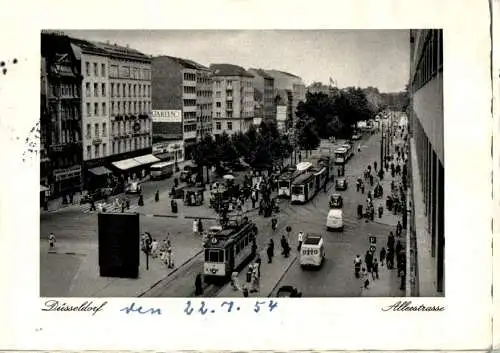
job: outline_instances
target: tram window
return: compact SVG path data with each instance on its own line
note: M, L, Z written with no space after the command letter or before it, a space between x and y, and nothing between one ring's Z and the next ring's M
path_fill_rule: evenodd
M206 253L205 260L209 262L223 262L223 255L222 250L207 250ZM208 252L208 257L207 255Z

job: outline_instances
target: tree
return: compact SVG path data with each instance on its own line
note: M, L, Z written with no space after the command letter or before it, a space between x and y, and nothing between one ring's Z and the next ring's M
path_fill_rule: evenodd
M240 131L236 132L233 136L232 134L231 140L234 147L239 157L247 158L250 152L249 143L248 137Z
M231 139L228 134L224 131L221 135L217 135L215 153L219 162L223 161L224 162L234 162L239 156L233 143Z
M196 145L194 149L192 154L192 158L195 163L199 168L199 173L202 178L203 183L203 172L202 174L203 167L207 167L207 175L206 180L209 181L209 167L213 166L216 158L215 153L215 144L213 138L209 135L205 135Z
M305 150L310 152L312 150L318 147L320 143L320 138L316 129L315 119L309 119L301 118L297 123L297 132L298 130L297 138L297 142L300 147Z

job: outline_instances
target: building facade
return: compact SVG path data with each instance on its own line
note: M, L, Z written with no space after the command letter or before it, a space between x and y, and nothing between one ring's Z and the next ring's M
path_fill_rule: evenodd
M296 118L296 109L299 102L305 101L306 97L306 88L303 80L299 77L290 73L285 72L277 70L264 70L267 74L274 78L274 87L281 99L287 100L287 112L292 122L294 122Z
M254 97L253 76L241 67L235 65L225 64L212 64L210 68L213 74L213 112L212 116L213 124L213 134L218 135L224 132L231 135L239 131L245 133L253 123L254 117Z
M41 181L47 189L45 196L52 197L65 196L81 189L82 136L81 89L82 77L80 67L72 48L70 40L67 36L58 33L42 32L41 37L41 125Z
M144 173L147 165L158 160L151 157L151 58L133 49L108 43L91 42L72 38L72 43L79 60L84 78L82 84L83 99L82 104L84 137L83 166L86 187L92 189L110 182L104 177L113 174L124 175Z
M190 60L168 56L154 57L152 66L153 74L153 101L153 110L155 115L153 121L154 153L165 160L173 160L178 162L190 158L197 141L203 134L211 132L211 73L207 68Z
M276 97L277 93L275 89L274 82L274 78L261 69L254 69L252 68L247 71L254 76L253 82L255 90L261 92L261 98L260 105L262 108L262 112L261 116L262 120L267 121L276 121Z
M433 263L432 279L419 278L419 283L420 296L432 296L438 293L444 293L444 270L445 266L444 251L444 150L443 86L443 35L442 30L410 30L410 86L411 106L409 117L409 126L411 138L411 167L413 175L413 216L413 226L416 233L417 247L417 254L424 254L428 250L422 247L429 247ZM423 263L417 259L419 268ZM422 276L423 271L419 271L419 277ZM421 219L423 224L417 224Z

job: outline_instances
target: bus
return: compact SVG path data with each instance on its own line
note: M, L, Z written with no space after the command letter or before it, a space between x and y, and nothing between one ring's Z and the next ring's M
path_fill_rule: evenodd
M308 171L303 174L293 181L291 191L291 203L298 203L303 204L314 197L317 191L316 184L316 172Z
M278 196L281 197L287 197L287 198L291 196L291 186L293 181L304 172L297 170L293 171L289 170L283 173L279 176L278 183Z
M173 161L171 162L163 162L157 163L155 164L150 167L150 175L151 179L163 179L163 178L172 176L174 167L174 163Z
M229 280L233 271L238 271L256 256L257 247L256 243L256 239L258 232L257 226L246 217L242 217L241 223L235 220L230 221L223 229L210 235L204 245L204 255L203 272L206 283L219 283Z
M339 148L334 151L335 160L335 164L339 165L344 164L347 162L348 158L347 150L344 148Z
M346 149L347 159L349 159L354 156L353 146L347 143L345 144L343 144L339 147Z

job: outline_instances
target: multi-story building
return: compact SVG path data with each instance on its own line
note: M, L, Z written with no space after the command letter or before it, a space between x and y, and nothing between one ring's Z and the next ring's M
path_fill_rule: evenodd
M81 70L83 77L81 89L82 95L82 105L81 110L83 113L82 121L83 135L83 184L86 189L93 189L93 182L97 173L102 170L110 172L105 166L109 152L110 141L109 126L110 121L109 110L109 79L108 75L109 65L108 53L104 50L86 41L72 38L72 46L80 65Z
M306 88L304 83L302 79L295 75L285 72L277 70L264 70L267 74L274 78L274 86L277 91L280 98L287 100L287 109L288 117L293 123L296 118L296 109L299 102L305 101L306 97Z
M222 134L224 131L230 135L238 131L246 132L253 123L254 115L254 97L253 76L241 67L229 64L213 64L209 67L213 73L213 111L212 118L214 126L213 131L214 135Z
M204 67L197 70L197 84L196 88L197 94L197 138L199 139L207 134L212 136L212 114L213 104L212 91L213 87L211 71Z
M410 86L411 106L409 120L409 126L411 138L410 143L411 148L410 156L413 190L413 216L409 223L411 232L415 232L417 249L418 279L419 296L433 296L444 293L444 233L444 137L443 98L443 30L410 30ZM425 271L421 266L432 263L433 271ZM424 257L430 253L429 259Z
M253 82L254 86L255 92L260 92L261 99L260 104L262 108L262 112L260 117L265 121L276 121L276 92L274 84L274 78L266 73L264 70L251 68L247 71L254 76Z
M41 120L41 180L48 189L46 195L54 197L64 195L81 190L82 133L81 126L81 86L82 78L79 65L68 37L58 33L42 32L41 37Z
M153 87L153 145L154 153L165 160L174 160L178 162L190 157L198 138L206 133L210 133L211 115L211 74L208 68L190 60L168 56L160 56L154 58L152 63L153 77L152 83Z
M145 174L148 165L160 161L151 154L151 57L130 48L108 43L90 42L72 38L73 46L79 48L81 66L84 77L81 89L85 92L82 107L84 114L85 145L84 150L84 169L89 182L95 179L102 181L102 177L113 173L124 177L137 177Z

